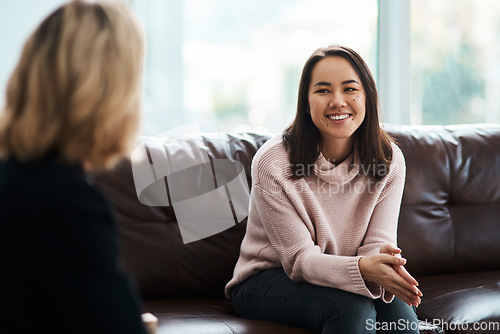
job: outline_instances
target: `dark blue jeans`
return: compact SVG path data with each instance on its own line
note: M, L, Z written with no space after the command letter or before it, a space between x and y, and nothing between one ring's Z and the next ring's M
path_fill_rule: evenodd
M374 300L367 297L337 289L320 286L302 282L294 282L285 273L282 268L265 270L255 275L233 288L232 293L232 303L238 315L242 317L279 323L295 327L307 328L322 333L358 334L377 333L392 333L419 334L416 310L397 298L388 304L379 299Z

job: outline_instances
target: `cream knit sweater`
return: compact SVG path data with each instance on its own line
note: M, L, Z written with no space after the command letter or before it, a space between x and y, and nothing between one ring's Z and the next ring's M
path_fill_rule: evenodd
M246 235L242 241L240 253L232 278L225 288L226 297L230 298L230 292L233 287L260 271L281 266L293 281L303 281L322 286L335 288L363 295L374 299L382 297L388 303L394 296L374 283L364 282L358 264L360 258L378 253L381 245L390 242L396 244L397 225L405 177L405 164L402 151L393 143L393 156L388 175L377 183L372 179L358 173L360 168L356 155L352 154L338 166L334 166L321 155L316 162L311 175L295 180L290 179L291 169L287 152L280 134L266 142L255 155L252 165L252 189Z

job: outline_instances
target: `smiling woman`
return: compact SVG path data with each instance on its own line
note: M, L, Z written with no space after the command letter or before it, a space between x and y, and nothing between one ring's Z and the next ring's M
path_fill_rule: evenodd
M400 257L401 250L395 245L398 218L405 178L405 162L401 151L380 127L378 120L377 92L373 78L365 62L354 50L343 46L335 45L318 50L307 60L302 73L295 120L284 132L265 143L256 154L252 163L252 187L247 229L232 279L226 286L226 297L231 298L236 311L242 317L276 322L292 326L307 328L324 333L375 333L375 329L366 327L367 322L393 322L402 321L414 325L399 333L418 333L417 318L413 307L420 303L421 292L417 287L418 283L402 266L407 262Z
M309 92L309 101L310 107L308 111L314 124L320 133L320 139L319 147L325 158L331 162L337 164L341 163L351 152L354 144L353 134L362 123L365 116L365 91L355 70L345 58L337 56L331 56L319 61L313 69Z

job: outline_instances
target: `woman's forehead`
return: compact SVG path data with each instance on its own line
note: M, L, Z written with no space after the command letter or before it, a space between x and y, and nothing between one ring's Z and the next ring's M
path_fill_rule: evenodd
M314 84L313 81L340 82L354 80L361 84L360 79L356 71L350 62L346 59L342 57L338 56L330 56L322 59L313 67L311 75L311 84Z

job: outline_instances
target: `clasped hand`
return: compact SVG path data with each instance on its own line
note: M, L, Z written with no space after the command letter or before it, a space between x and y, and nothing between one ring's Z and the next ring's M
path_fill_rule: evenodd
M421 302L422 292L417 288L418 283L408 272L404 267L406 260L401 257L401 250L393 244L387 243L380 248L380 253L366 257L361 258L359 262L359 268L364 279L375 283L402 300L409 305L418 306Z

